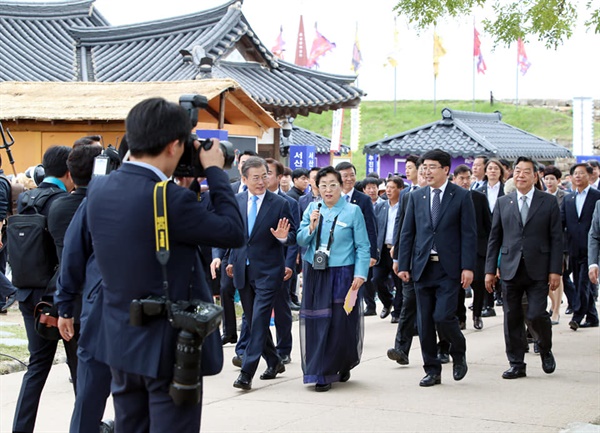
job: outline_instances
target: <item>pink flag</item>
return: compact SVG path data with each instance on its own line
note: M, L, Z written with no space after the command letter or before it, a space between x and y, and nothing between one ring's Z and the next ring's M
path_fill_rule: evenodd
M282 26L280 26L280 32L277 38L275 46L271 50L274 55L281 60L283 60L283 53L285 50L284 45L285 47L285 42L284 42L282 34L283 30L282 31Z
M528 59L525 50L524 43L520 37L518 40L518 56L517 60L518 62L518 66L522 75L524 76L527 72L531 64Z
M473 56L477 58L477 72L484 74L487 68L481 51L481 42L479 37L479 33L474 26L474 47Z
M318 65L317 60L331 50L336 47L336 44L331 42L321 34L318 32L317 27L315 22L315 31L316 35L315 39L312 44L311 51L309 56L308 61L306 66L310 68L314 66Z

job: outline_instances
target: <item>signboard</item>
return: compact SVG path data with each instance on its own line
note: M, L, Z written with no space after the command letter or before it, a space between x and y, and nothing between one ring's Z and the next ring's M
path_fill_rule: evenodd
M301 145L291 145L289 148L289 153L290 163L289 167L293 170L297 168L305 168L310 169L316 165L316 147L309 145L305 146Z
M379 173L379 155L375 154L367 154L366 157L366 173L368 174L374 172Z

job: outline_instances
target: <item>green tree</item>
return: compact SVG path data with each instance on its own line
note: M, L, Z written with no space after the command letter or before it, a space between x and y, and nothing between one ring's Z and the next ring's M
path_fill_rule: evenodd
M500 45L508 46L519 38L535 37L539 40L544 42L548 48L557 48L565 40L571 37L580 14L586 17L584 25L589 30L600 33L600 8L598 0L588 0L584 2L577 0L400 0L393 10L400 16L405 18L419 30L424 29L436 24L440 19L449 17L454 18L468 16L487 5L491 5L494 12L494 18L483 20L484 30L493 37L495 46Z

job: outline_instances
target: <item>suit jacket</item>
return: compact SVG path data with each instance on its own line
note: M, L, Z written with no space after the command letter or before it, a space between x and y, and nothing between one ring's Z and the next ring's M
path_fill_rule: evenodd
M370 253L372 258L379 260L380 251L377 247L377 226L372 203L371 199L367 195L354 189L350 202L357 205L361 210L364 217L370 244Z
M405 188L401 193L400 198L400 206L398 211L396 215L394 230L394 249L393 260L397 261L398 259L400 247L400 234L406 211L408 202L408 197L410 193L415 191L419 189L418 186L416 190L411 191ZM406 190L407 192L403 194Z
M490 234L486 259L486 274L495 274L500 259L500 272L502 280L510 280L514 278L523 256L529 277L535 281L547 280L550 273L562 274L562 233L560 213L556 198L535 188L525 225L522 223L516 191L498 199L492 218L492 228Z
M470 190L471 197L474 205L477 230L477 256L486 258L488 240L491 227L491 213L486 195L476 190Z
M562 189L557 189L555 196L556 197L558 201L559 207L561 207L565 196L568 195L569 192L566 191Z
M376 204L375 211L375 215L377 223L377 247L379 251L384 251L385 238L388 224L388 214L390 207L389 200L383 200ZM401 204L399 201L398 206L398 211L399 213ZM391 223L395 225L395 220ZM393 234L392 236L392 243L393 241Z
M78 187L73 193L66 195L60 197L53 202L50 208L47 221L48 229L54 240L59 261L61 257L64 244L64 237L67 229L77 209L85 197L87 192L87 187Z
M290 210L293 218L292 222L295 229L299 227L301 220L299 209L299 203L291 197L284 193L280 189L277 194L287 200L290 206ZM289 268L293 270L296 268L296 260L298 252L298 246L295 242L293 245L286 246L284 249L285 253L285 267Z
M163 315L149 320L142 326L132 326L128 323L131 300L164 295L162 269L155 255L156 246L153 201L155 184L161 179L148 168L126 163L106 176L94 178L88 187L87 204L87 223L97 262L104 282L101 332L110 338L106 351L96 354L99 360L118 370L150 377L170 378L173 373L176 337L178 332ZM166 200L170 258L167 264L168 296L172 301L196 299L212 302L212 295L209 290L199 256L198 244L206 244L222 247L240 246L243 235L243 221L225 172L217 167L207 167L206 173L211 192L213 211L209 211L198 201L195 193L172 183L167 184ZM222 365L222 347L217 331L205 338L203 353L203 365Z
M561 208L562 227L566 231L569 256L574 259L586 259L588 254L588 236L592 223L592 218L596 203L600 198L600 191L590 187L584 201L580 216L577 215L576 202L576 192L567 195L564 199Z
M236 194L237 205L243 216L243 222L244 228L242 236L243 243L241 247L232 249L230 254L229 263L233 265L233 284L238 290L246 287L246 261L249 260L248 271L248 277L252 280L256 288L275 290L281 287L284 275L285 257L284 246L294 245L296 241L296 226L294 226L294 219L288 201L277 194L267 191L260 208L251 234L248 237L247 228L248 191ZM273 236L270 229L276 228L281 218L287 218L290 223L290 228L285 245Z
M462 269L474 271L475 267L476 245L477 238L474 206L469 192L452 183L448 182L442 198L439 216L436 227L432 226L431 219L430 200L431 188L427 187L415 191L408 195L408 205L402 226L398 263L400 272L412 270L412 277L416 282L420 280L430 255L434 241L440 262L446 274L452 279L460 279Z
M595 207L592 219L592 223L590 229L588 237L588 266L594 264L598 265L600 261L600 201L596 201Z

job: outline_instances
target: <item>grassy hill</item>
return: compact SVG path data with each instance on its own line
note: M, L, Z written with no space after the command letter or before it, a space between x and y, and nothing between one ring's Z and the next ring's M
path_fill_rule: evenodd
M380 102L376 101L363 101L361 105L361 121L360 150L352 155L352 159L358 171L359 178L365 176L365 155L361 152L364 145L388 136L394 135L416 127L430 123L441 119L441 110L446 107L451 109L487 113L498 111L502 113L502 120L507 123L550 141L555 141L567 147L571 146L573 129L571 111L559 111L548 108L524 106L517 107L508 103L497 102L492 106L486 101L476 101L474 110L472 101L438 101L434 112L433 101L397 101L395 109L393 101ZM308 117L298 117L293 124L313 131L327 137L331 137L332 112L326 112L320 115L312 114ZM346 110L344 120L342 143L349 145L350 141L350 113ZM595 138L597 142L600 137L600 122L595 122Z

